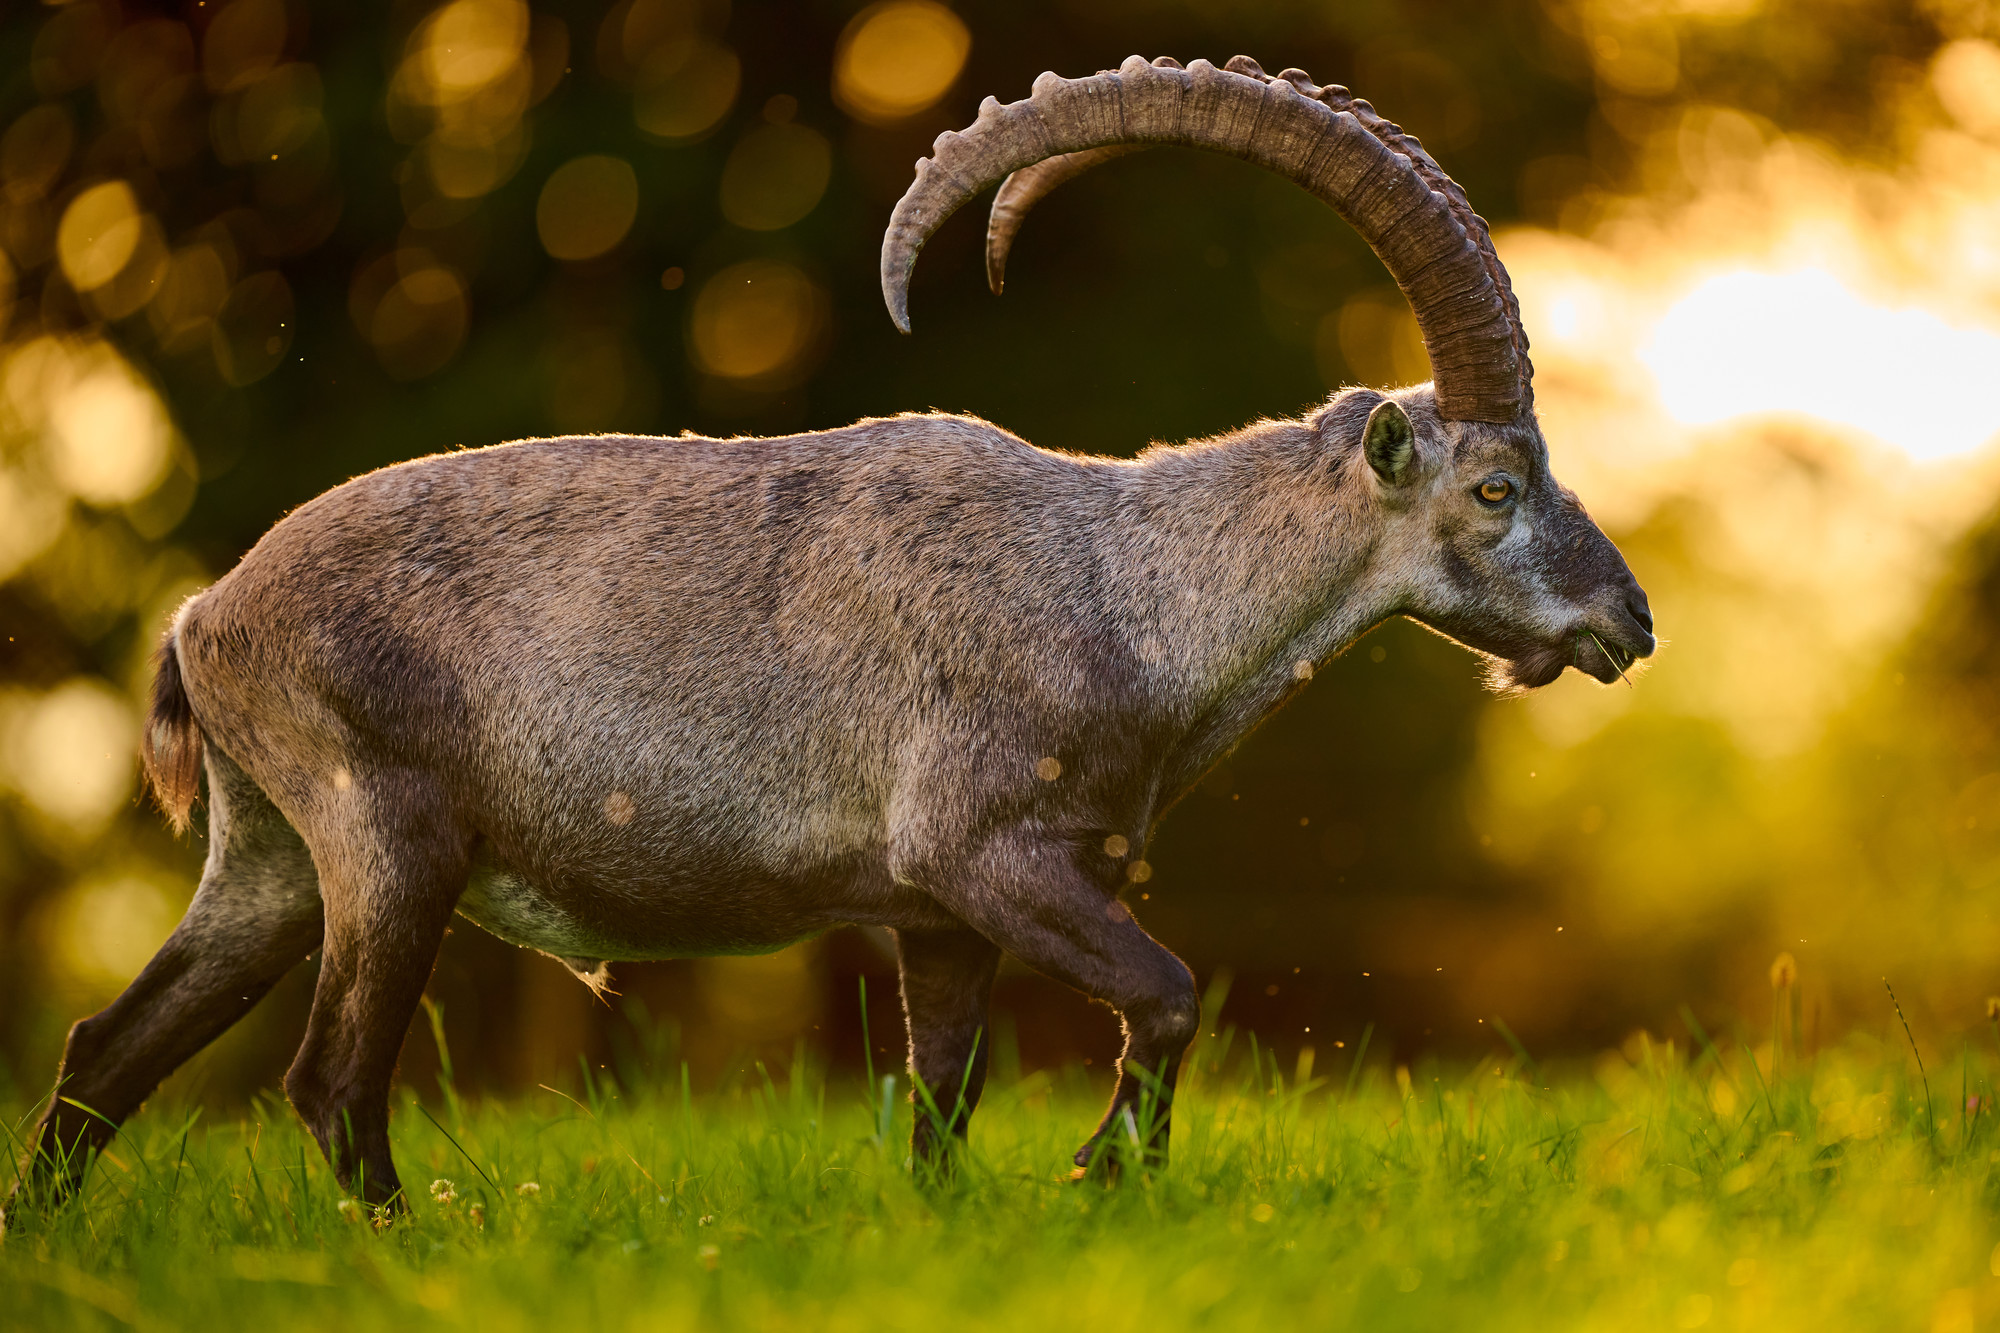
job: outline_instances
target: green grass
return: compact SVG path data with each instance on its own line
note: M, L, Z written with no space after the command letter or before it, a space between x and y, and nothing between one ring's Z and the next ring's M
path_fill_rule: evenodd
M148 1107L101 1158L79 1203L52 1218L30 1218L0 1246L0 1325L16 1328L647 1330L695 1326L766 1329L1607 1328L1975 1329L2000 1317L1996 1216L2000 1158L1988 1063L1968 1054L1930 1072L1932 1116L1907 1047L1857 1037L1812 1059L1759 1068L1748 1051L1638 1043L1596 1062L1552 1072L1520 1058L1397 1076L1385 1069L1283 1068L1248 1042L1204 1041L1177 1110L1172 1166L1112 1189L1060 1180L1103 1090L1081 1074L1033 1075L991 1088L955 1183L920 1189L904 1169L908 1103L852 1082L828 1082L804 1062L780 1078L756 1070L732 1089L693 1095L673 1073L657 1084L477 1103L405 1095L393 1131L415 1213L380 1231L339 1196L316 1149L275 1100L236 1124L194 1123L170 1106ZM432 1180L450 1180L456 1198L432 1199Z

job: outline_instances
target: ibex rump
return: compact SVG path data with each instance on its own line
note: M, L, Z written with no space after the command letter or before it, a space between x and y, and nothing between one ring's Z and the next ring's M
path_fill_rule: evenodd
M943 1124L919 1115L914 1153L929 1160L964 1129L983 1082L987 995L1003 950L1117 1009L1128 1034L1117 1090L1080 1167L1153 1077L1166 1096L1199 1017L1191 973L1137 924L1120 899L1166 806L1327 659L1385 617L1407 614L1492 657L1502 682L1532 688L1573 666L1607 682L1654 647L1646 600L1615 549L1549 474L1513 299L1482 222L1418 145L1344 92L1233 60L1227 70L1132 60L1114 74L1037 81L1034 95L941 140L893 217L883 254L885 291L899 323L916 248L966 198L1018 171L995 204L994 273L1025 207L1106 150L1173 142L1230 151L1300 180L1356 224L1412 298L1438 379L1394 394L1346 390L1309 416L1118 461L1048 453L976 419L914 415L781 439L567 438L431 457L360 477L297 510L179 615L163 647L146 760L162 805L184 825L206 757L210 852L187 918L124 996L72 1030L29 1182L59 1194L112 1125L314 948L324 953L310 1025L285 1087L344 1182L375 1203L396 1198L386 1103L398 1049L454 911L593 978L604 960L770 950L844 922L889 926L899 946L914 1075L941 1096Z

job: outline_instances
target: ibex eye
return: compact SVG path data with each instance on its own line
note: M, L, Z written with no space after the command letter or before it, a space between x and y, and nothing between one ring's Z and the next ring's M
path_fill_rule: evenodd
M1479 487L1478 492L1481 499L1490 504L1498 504L1506 500L1513 492L1513 484L1506 480L1497 478L1486 481Z

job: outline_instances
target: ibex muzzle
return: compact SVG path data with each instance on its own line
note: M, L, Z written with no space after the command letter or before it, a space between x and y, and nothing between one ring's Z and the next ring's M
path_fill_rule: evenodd
M913 1070L943 1114L918 1116L914 1152L928 1161L962 1133L984 1082L987 996L1002 950L1118 1009L1128 1040L1110 1110L1076 1162L1087 1166L1112 1126L1149 1124L1159 1153L1178 1062L1200 1019L1191 973L1136 923L1119 895L1147 875L1146 840L1161 812L1322 663L1386 616L1411 615L1493 657L1502 683L1538 686L1572 665L1607 682L1654 647L1646 602L1616 551L1549 475L1515 303L1483 222L1418 144L1344 92L1236 59L1227 68L1132 60L1114 74L1037 80L1033 96L942 137L893 217L883 249L885 292L898 323L916 250L954 208L994 183L993 272L1033 199L1110 150L1173 143L1226 151L1287 175L1329 202L1368 239L1414 304L1436 383L1392 393L1346 390L1309 416L1119 461L1046 453L976 419L914 415L777 440L565 438L436 456L357 478L285 517L230 573L183 608L163 646L145 759L164 809L184 825L206 764L210 857L188 916L124 996L72 1030L28 1188L60 1195L113 1125L312 949L324 952L310 1024L285 1086L345 1183L375 1203L397 1199L386 1104L398 1048L454 911L596 979L604 960L771 950L845 922L888 926L899 946ZM1155 1093L1157 1117L1128 1115Z

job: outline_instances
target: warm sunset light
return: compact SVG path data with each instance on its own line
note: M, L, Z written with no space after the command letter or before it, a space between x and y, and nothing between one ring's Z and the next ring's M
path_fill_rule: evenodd
M1638 354L1657 379L1662 402L1675 419L1698 426L1761 413L1796 413L1867 432L1919 459L1938 459L1975 450L2000 431L2000 333L1952 326L1921 308L1890 309L1867 302L1824 269L1807 269L1785 274L1739 271L1707 280L1668 310Z

